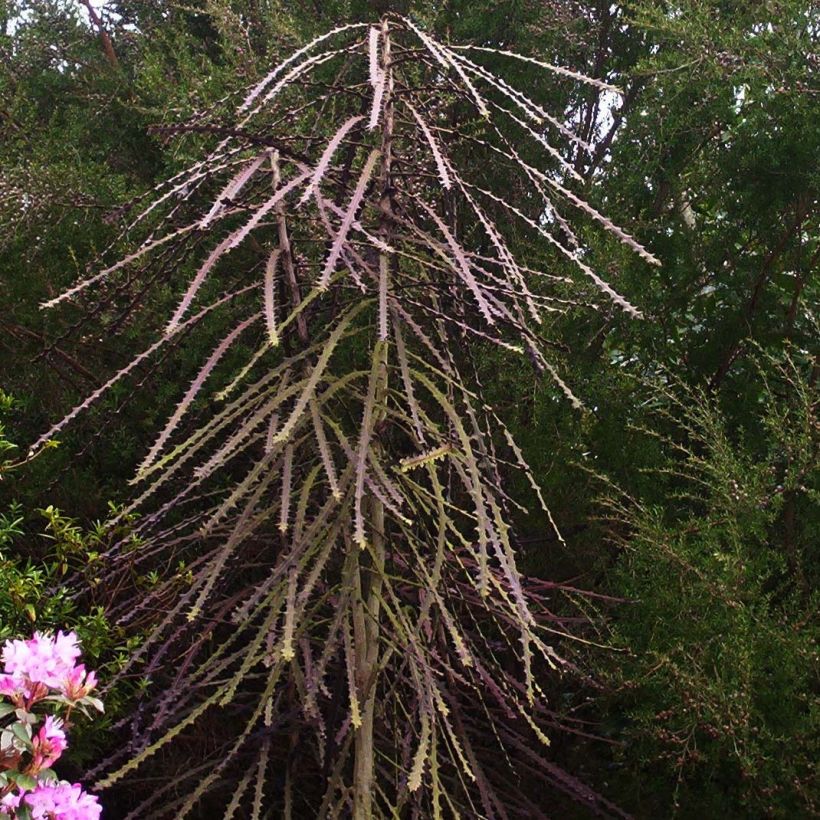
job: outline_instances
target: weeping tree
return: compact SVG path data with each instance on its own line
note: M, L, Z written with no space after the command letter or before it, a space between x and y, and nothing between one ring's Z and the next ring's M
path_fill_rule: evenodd
M576 402L545 350L544 316L581 302L610 301L633 315L636 310L597 274L577 228L597 223L653 263L651 255L571 190L577 177L564 148L588 149L568 125L486 67L504 61L527 63L567 82L610 87L559 67L505 51L439 43L408 18L388 14L376 25L343 25L296 51L250 89L172 130L210 141L211 151L126 210L131 216L107 263L50 303L73 302L95 314L115 303L149 303L158 314L169 293L176 294L156 340L37 442L38 448L123 380L144 389L152 369L188 344L213 346L136 471L134 497L122 515L139 515L134 536L111 545L94 582L112 591L111 617L142 629L146 638L120 672L153 681L136 710L119 727L127 739L93 771L97 788L137 781L144 767L160 782L128 817L183 817L208 805L211 816L538 816L537 795L545 782L605 814L618 811L548 759L549 736L562 722L547 701L544 682L566 665L556 647L568 628L555 604L561 586L522 577L516 567L512 519L527 512L508 490L518 472L542 507L529 516L551 526L536 480L499 414L483 400L478 357L522 357ZM147 590L132 580L160 567L175 567ZM174 751L192 733L198 738L195 757ZM486 182L488 167L505 180L504 189Z

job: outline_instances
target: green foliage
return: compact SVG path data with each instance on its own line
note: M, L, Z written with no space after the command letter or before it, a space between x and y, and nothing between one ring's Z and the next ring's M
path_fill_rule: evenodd
M728 378L739 399L731 414L755 413L757 385L745 363L748 337L775 353L786 338L809 350L818 331L811 317L818 298L816 266L820 234L817 208L819 135L816 123L816 57L811 46L819 21L804 0L781 0L769 3L728 3L715 0L686 0L675 13L666 3L642 0L625 8L624 23L646 43L628 73L628 88L633 90L603 184L595 187L610 208L619 203L644 225L641 234L665 263L658 271L639 269L621 254L611 256L623 269L651 322L616 328L615 346L628 356L639 356L647 368L658 362L719 388Z
M612 657L605 672L613 691L606 708L610 732L626 742L622 752L624 804L637 806L644 817L671 805L682 816L807 816L816 810L819 796L813 772L820 749L820 715L815 697L818 669L817 584L820 537L817 390L804 366L787 359L758 366L765 401L761 410L762 430L733 431L714 401L700 391L678 384L658 391L655 429L644 431L661 442L665 459L650 471L662 488L663 502L650 503L613 493L607 499L613 534L622 550L606 585L631 600L615 612L614 643L625 652ZM640 769L645 774L637 791L632 773Z

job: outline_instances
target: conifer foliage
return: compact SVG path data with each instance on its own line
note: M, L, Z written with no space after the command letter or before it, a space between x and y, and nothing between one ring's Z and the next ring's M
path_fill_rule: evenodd
M108 294L123 281L161 282L179 294L161 337L43 437L40 446L113 387L198 332L222 333L142 460L127 514L140 513L138 537L109 550L105 582L126 590L135 573L184 561L188 576L175 575L114 605L120 623L151 623L148 637L120 674L141 674L156 682L124 729L131 740L97 769L97 788L105 788L147 767L168 777L130 816L182 817L198 811L204 799L230 816L536 816L532 792L542 780L606 814L618 811L548 761L549 733L558 724L543 691L543 680L564 664L552 643L564 631L545 586L522 577L516 568L508 476L516 469L538 488L502 419L484 402L472 357L497 347L505 355L524 355L575 400L546 356L539 328L545 313L572 304L567 279L513 253L511 235L530 234L604 296L632 314L637 310L599 275L572 226L571 215L597 223L653 263L650 253L570 190L576 175L560 148L568 141L586 148L566 124L486 67L487 62L533 60L511 53L444 45L407 18L389 15L375 25L342 25L292 54L245 94L230 115L210 111L175 130L206 134L217 144L206 156L156 189L125 230L123 241L142 236L142 244L52 301L83 300L91 287ZM217 741L177 766L172 751L181 736L204 724ZM488 166L499 169L525 210L481 182ZM602 83L541 62L561 82Z

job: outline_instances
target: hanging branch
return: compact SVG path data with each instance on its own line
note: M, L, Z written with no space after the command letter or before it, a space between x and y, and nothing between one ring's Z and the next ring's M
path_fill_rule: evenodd
M217 322L223 330L141 463L134 497L122 515L138 514L134 540L114 544L100 562L100 586L112 589L111 615L125 625L141 624L146 638L119 675L143 674L158 683L120 730L128 742L94 771L104 789L145 768L174 785L133 808L132 816L183 817L207 799L211 814L257 816L263 808L296 816L532 816L532 798L544 784L567 793L602 815L618 811L547 760L548 733L561 727L545 698L545 680L565 664L556 646L572 636L539 585L517 572L510 511L521 506L506 486L510 471L521 470L551 523L534 476L498 415L484 400L472 356L491 349L525 356L575 401L535 328L550 309L569 309L569 278L515 253L511 225L525 226L541 249L628 312L636 311L604 278L551 197L558 198L652 262L651 254L572 191L575 178L559 140L580 140L529 95L401 17L389 14L377 25L340 26L295 52L244 94L231 127L198 117L194 128L219 140L211 152L157 188L126 228L128 238L143 231L143 243L48 303L52 306L125 278L155 281L160 254L170 247L190 262L161 280L178 293L165 334L41 438L37 447L184 331L193 342ZM211 770L167 770L161 751L204 720L221 727ZM189 570L186 586L169 577L148 591L132 586L138 574L184 561ZM586 77L502 51L573 83ZM491 187L486 169L505 175L504 191ZM453 109L464 126L443 127ZM538 168L521 158L543 156ZM187 283L175 272L195 271Z

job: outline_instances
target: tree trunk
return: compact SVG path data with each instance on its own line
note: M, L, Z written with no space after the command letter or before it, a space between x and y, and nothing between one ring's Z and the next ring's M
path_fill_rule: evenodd
M354 634L357 690L362 699L361 724L355 734L353 789L353 820L369 820L372 816L375 769L375 711L381 650L380 643L380 607L385 561L385 512L383 502L371 493L366 500L371 535L369 548L361 549L357 557L354 614ZM382 22L382 70L388 71L384 101L384 123L381 153L381 223L378 231L388 245L390 241L392 200L391 163L392 155L393 111L392 98L393 84L390 66L389 26L385 18ZM372 428L377 431L386 415L385 411L388 383L388 341L381 337L374 351L376 384ZM383 251L379 257L379 276L384 285L380 292L387 292L386 283L394 261ZM381 447L377 438L371 446Z

